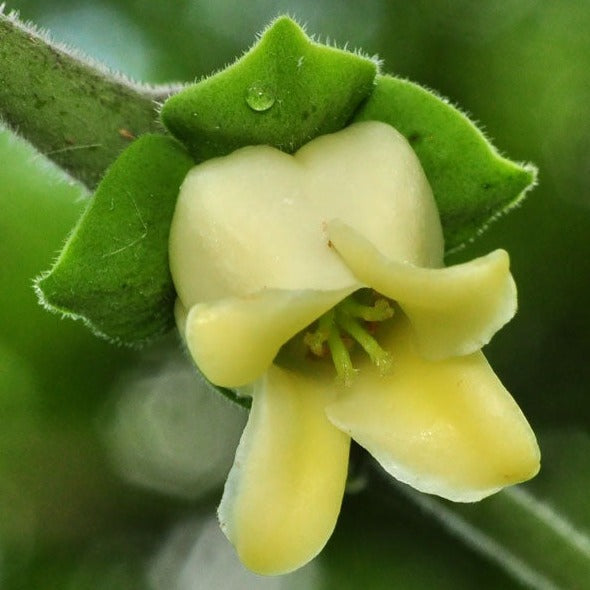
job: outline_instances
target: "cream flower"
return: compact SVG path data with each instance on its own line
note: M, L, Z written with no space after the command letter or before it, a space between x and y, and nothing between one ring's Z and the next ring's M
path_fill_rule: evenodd
M367 121L313 140L292 156L266 146L249 147L196 166L184 180L171 229L169 262L178 294L177 320L194 360L209 381L252 397L252 407L219 508L220 524L246 566L261 574L285 573L303 565L321 550L334 529L344 491L351 437L368 450L391 475L417 489L457 501L474 501L533 476L539 469L539 453L535 438L521 411L478 351L516 311L516 293L506 252L500 250L465 264L442 269L443 237L435 201L417 158L403 137L389 125ZM335 363L314 359L305 344L320 355L325 346ZM367 286L381 295L379 301L363 302ZM349 335L357 343L351 350L344 344Z

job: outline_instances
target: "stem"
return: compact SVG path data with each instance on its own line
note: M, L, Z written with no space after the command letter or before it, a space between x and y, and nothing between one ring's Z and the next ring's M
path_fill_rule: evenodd
M63 47L52 44L46 36L19 22L14 13L4 15L0 5L0 120L31 143L43 154L90 189L95 187L105 170L132 139L146 132L165 133L158 121L156 99L162 100L171 89L157 89L136 85L122 77L118 77L67 52Z

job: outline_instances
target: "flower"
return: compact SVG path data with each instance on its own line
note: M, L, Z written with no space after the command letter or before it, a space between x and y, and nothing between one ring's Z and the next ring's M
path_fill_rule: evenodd
M169 245L171 270L178 294L177 321L196 364L210 381L252 397L252 407L219 508L220 524L246 566L262 574L286 573L306 563L320 551L333 531L343 497L351 437L368 450L390 475L417 489L457 501L474 501L533 476L539 469L539 452L534 435L519 408L478 351L516 311L516 292L506 252L499 250L465 264L444 268L442 231L436 205L419 161L405 139L389 125L367 121L311 141L292 156L267 146L251 146L194 167L183 182L172 225ZM313 357L328 349L336 366ZM349 338L358 343L352 348L346 345Z

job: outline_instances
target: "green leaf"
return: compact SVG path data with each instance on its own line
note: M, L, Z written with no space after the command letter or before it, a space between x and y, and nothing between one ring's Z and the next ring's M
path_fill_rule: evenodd
M173 305L175 293L168 265L167 247L169 230L179 188L193 161L179 144L171 138L157 135L145 135L131 145L111 166L87 209L51 271L37 280L37 288L42 302L51 309L83 320L99 335L124 344L139 344L169 329L173 324Z
M582 431L552 430L540 436L544 465L539 475L527 484L509 488L477 504L453 504L434 497L417 493L404 486L409 497L425 511L439 521L455 536L499 566L526 587L554 590L561 588L583 588L590 578L590 506L587 500L587 491L590 485L590 465L587 459L590 453L590 436Z
M447 102L419 85L389 76L379 76L374 91L355 116L355 121L378 120L392 125L406 137L419 157L432 188L438 206L444 233L447 252L455 250L474 238L494 219L518 203L535 182L536 170L532 165L520 165L501 157L483 134L466 116Z
M356 54L321 45L310 40L296 23L286 17L278 18L266 31L257 44L237 62L219 73L196 84L171 97L163 106L161 114L163 122L173 135L182 141L198 161L226 154L246 145L269 144L288 152L296 151L299 147L316 136L336 131L344 127L360 103L372 90L377 67L374 61Z

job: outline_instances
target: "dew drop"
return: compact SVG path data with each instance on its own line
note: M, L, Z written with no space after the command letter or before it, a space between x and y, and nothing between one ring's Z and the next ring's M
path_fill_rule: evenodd
M246 102L251 109L258 112L263 112L269 110L274 105L276 98L274 94L267 86L260 82L256 82L247 89L245 98Z

